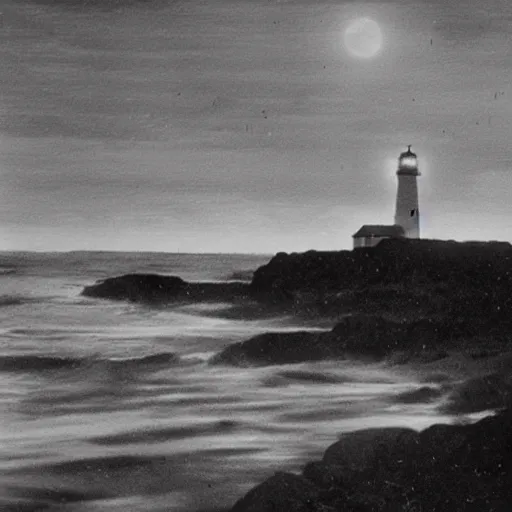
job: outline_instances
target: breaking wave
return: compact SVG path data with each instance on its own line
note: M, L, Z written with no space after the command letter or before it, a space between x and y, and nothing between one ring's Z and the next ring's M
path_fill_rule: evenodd
M105 365L113 370L120 369L154 369L161 366L175 365L179 363L179 357L173 353L164 352L135 358L117 359L105 359L90 357L67 357L40 355L18 355L0 356L0 372L39 372L59 370L71 370L81 368L86 368L97 365Z
M21 296L17 295L0 295L0 307L16 306L28 303L38 302L40 299L32 297Z

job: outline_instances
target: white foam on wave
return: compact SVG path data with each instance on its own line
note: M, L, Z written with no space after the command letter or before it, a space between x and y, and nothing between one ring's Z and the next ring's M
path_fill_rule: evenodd
M190 362L206 362L210 360L218 351L206 351L204 352L197 352L186 354L180 355L180 360Z
M214 303L208 302L201 303L197 303L181 306L176 310L183 312L199 312L197 313L206 312L212 312L224 310L229 309L233 307L233 303L223 302Z

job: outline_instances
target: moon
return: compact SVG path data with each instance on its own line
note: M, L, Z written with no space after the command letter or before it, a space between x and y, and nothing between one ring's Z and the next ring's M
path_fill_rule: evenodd
M381 29L377 22L369 18L357 18L351 22L345 30L344 35L344 43L347 50L354 57L366 59L376 56L382 48L383 39Z

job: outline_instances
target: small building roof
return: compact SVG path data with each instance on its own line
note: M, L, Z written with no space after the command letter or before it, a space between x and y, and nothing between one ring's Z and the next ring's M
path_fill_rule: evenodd
M376 237L399 237L404 236L405 233L403 228L398 225L363 225L353 236L353 238Z

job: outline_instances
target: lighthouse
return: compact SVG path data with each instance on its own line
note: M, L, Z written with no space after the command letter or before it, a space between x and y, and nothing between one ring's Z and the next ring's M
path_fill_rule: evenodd
M420 238L418 194L417 178L420 174L418 167L417 155L411 151L410 144L407 151L400 154L398 161L398 168L396 173L398 178L398 187L397 192L395 217L393 225L363 225L353 236L353 249L376 246L382 240L386 238Z
M420 174L418 167L417 155L411 151L410 144L407 151L400 154L398 161L398 167L397 172L398 184L396 202L395 220L394 224L403 228L405 238L420 238L420 218L418 194L417 178Z

